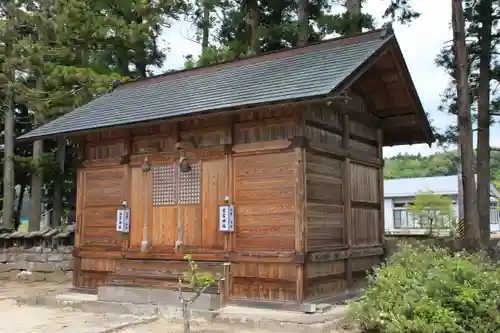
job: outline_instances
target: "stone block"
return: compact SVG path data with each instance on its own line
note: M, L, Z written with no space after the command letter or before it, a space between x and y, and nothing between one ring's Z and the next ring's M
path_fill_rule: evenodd
M6 262L10 261L11 255L8 253L0 253L0 263L8 263Z
M19 261L11 262L12 265L15 265L16 269L19 270L26 270L28 267L28 262L23 260L17 260Z
M149 303L150 288L133 287L111 286L102 286L98 288L98 301L117 302L125 302L139 304L144 304Z
M13 271L1 272L0 273L0 280L11 280L16 279L17 276L19 272L18 270L11 270Z
M27 255L25 260L29 262L38 262L42 263L47 261L47 253L33 253Z
M179 296L178 291L171 290L165 289L157 289L155 290L154 290L150 293L149 302L158 304L162 304L179 305Z
M26 253L14 253L14 251L11 255L11 261L26 261L26 258L30 256L30 254Z
M28 270L33 272L50 273L54 271L55 270L55 266L53 263L33 262L29 262L28 265Z
M68 271L72 271L73 269L73 261L71 260L69 261L65 261L59 262L55 264L55 269L57 269L65 272Z
M52 262L60 262L64 260L64 254L60 253L47 253L47 261Z
M25 249L22 247L11 247L7 249L7 252L12 253L20 253L24 251Z
M153 303L165 305L180 306L179 297L178 291L174 290L162 289L152 289L150 295L149 303ZM221 304L220 295L214 294L203 294L199 296L200 297L189 306L194 309L208 310L221 309ZM189 292L183 292L183 296L187 299L193 297L195 293Z
M42 253L43 251L43 247L39 246L34 246L29 248L24 252L33 253Z
M18 271L20 270L20 266L16 263L6 263L4 264L0 264L0 273L3 273L13 271Z
M73 246L60 246L58 249L58 251L66 254L72 254L73 248Z

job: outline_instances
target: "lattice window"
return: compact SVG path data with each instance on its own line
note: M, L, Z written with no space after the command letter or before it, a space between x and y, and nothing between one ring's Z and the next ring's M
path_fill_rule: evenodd
M155 167L152 168L153 190L152 201L153 199L153 206L168 205L172 205L177 203L177 195L176 176L177 164L170 164L170 165Z
M180 204L200 204L200 198L201 166L199 163L191 164L191 170L188 172L180 172L177 163L163 166L155 167L152 168L153 184L153 195L152 193L153 206L171 205ZM177 183L177 177L179 177L179 183Z
M200 203L200 163L196 164L191 164L191 170L188 172L180 173L180 178L179 199L179 204L196 204Z

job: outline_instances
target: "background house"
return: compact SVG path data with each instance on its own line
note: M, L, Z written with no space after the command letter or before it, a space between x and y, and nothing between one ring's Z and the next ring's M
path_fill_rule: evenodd
M458 217L458 176L454 175L450 176L426 177L397 179L384 180L384 204L385 232L389 234L424 234L427 230L425 224L423 226L411 216L410 213L405 206L414 200L416 194L419 193L431 191L437 194L449 197L452 201L452 208L456 217ZM499 206L500 192L492 183L490 186L491 208L491 232L500 232L500 213Z

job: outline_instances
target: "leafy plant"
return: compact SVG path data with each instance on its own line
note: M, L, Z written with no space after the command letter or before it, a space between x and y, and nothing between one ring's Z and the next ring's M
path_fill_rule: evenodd
M189 298L185 298L183 294L183 280L179 278L178 288L179 292L179 299L182 306L182 310L184 321L184 333L190 333L190 315L189 311L188 306L198 299L208 288L216 284L217 282L210 273L199 272L199 267L193 259L191 255L185 255L183 259L188 261L188 271L184 275L184 281L189 282L189 286L193 289L194 295Z
M430 192L424 192L422 193L418 193L415 198L407 207L414 220L420 224L420 226L428 229L431 236L435 230L446 229L452 229L454 226L454 214L452 210L452 201L450 198Z
M369 279L369 284L362 297L349 305L349 316L363 329L379 333L398 333L402 332L419 333L487 333L500 332L500 270L487 261L481 254L469 254L465 252L451 253L445 249L418 244L403 246L401 250L390 258L387 263L378 268Z

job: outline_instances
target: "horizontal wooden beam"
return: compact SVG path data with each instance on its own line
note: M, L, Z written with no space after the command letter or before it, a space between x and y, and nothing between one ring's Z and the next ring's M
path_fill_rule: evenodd
M329 261L340 260L350 258L367 257L383 255L384 251L383 247L379 246L374 247L370 247L351 249L347 249L324 251L320 251L316 252L308 253L306 258L306 262L324 262Z
M308 146L307 151L315 153L319 155L324 155L342 159L349 158L353 162L373 167L378 168L383 166L383 160L375 156L371 156L365 153L361 152L354 151L343 148L339 148L330 146L323 144L314 143L310 143L309 148Z

